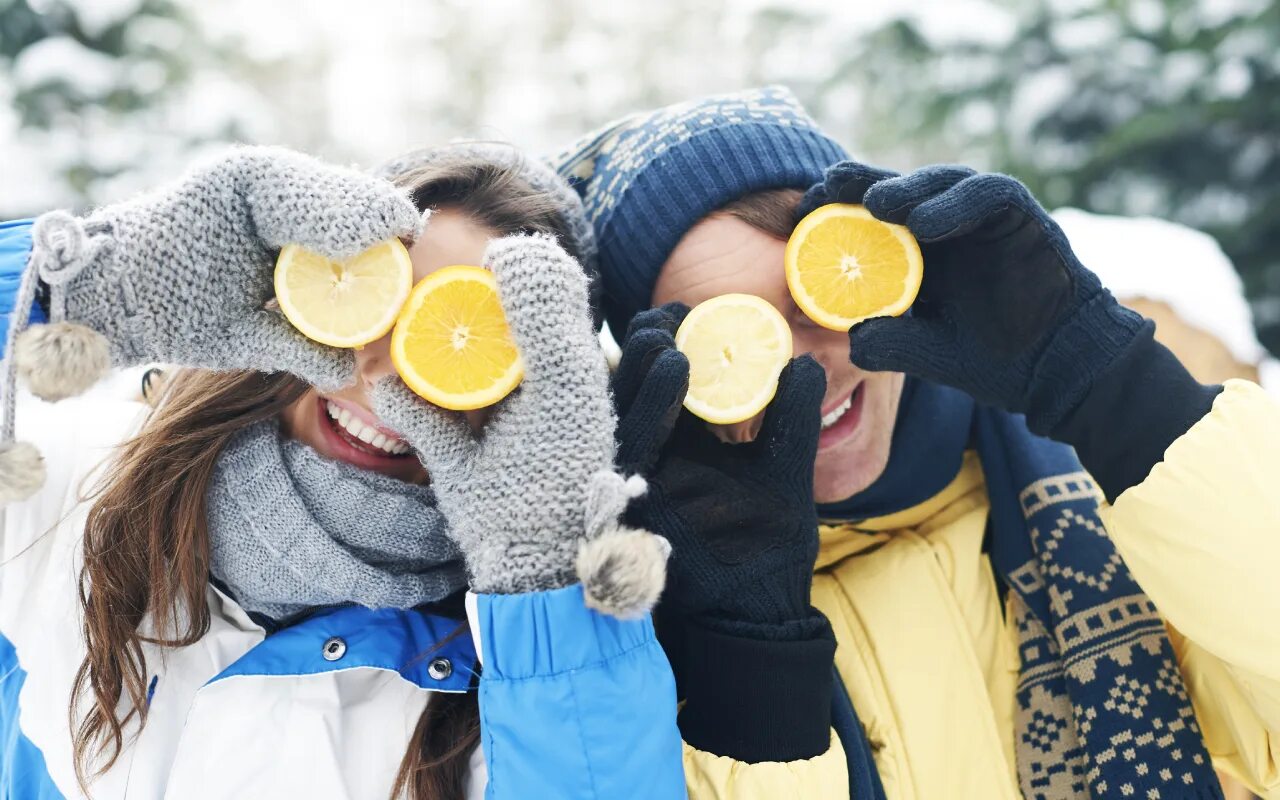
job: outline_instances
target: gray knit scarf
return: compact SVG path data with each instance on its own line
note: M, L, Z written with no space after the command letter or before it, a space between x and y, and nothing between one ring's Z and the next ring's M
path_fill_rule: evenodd
M436 506L433 491L322 457L305 445L282 437L275 420L258 423L236 434L219 457L207 496L212 572L245 608L280 621L311 608L352 602L369 607L407 608L446 597L467 585L463 565L455 545L446 535L446 521Z

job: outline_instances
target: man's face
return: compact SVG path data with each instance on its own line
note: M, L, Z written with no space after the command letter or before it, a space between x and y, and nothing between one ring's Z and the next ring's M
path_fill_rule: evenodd
M848 335L817 326L794 304L783 273L785 243L736 218L716 213L699 222L686 233L662 268L652 298L654 306L677 300L691 307L707 299L729 293L743 293L758 296L772 303L787 319L793 335L795 356L810 352L826 370L827 388L822 407L824 419L815 468L815 500L828 503L848 498L870 485L885 469L903 383L902 373L868 373L850 363ZM754 437L762 417L732 426L713 426L722 439L742 442Z

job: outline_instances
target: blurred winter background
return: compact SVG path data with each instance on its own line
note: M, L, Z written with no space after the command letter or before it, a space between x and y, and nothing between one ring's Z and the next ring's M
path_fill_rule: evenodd
M371 165L407 147L473 135L506 139L543 152L622 112L750 85L788 83L832 133L865 160L902 169L944 159L1014 173L1049 206L1172 219L1214 236L1242 277L1251 307L1202 301L1209 316L1234 315L1247 333L1250 307L1262 341L1280 353L1280 2L1258 0L917 0L909 4L841 3L793 0L720 0L605 3L594 0L269 0L0 0L0 218L103 203L177 174L195 154L230 140L281 143L337 160ZM1182 247L1150 227L1125 252L1155 283Z

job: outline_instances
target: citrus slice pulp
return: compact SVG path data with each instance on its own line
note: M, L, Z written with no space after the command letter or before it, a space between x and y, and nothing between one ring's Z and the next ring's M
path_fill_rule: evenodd
M678 350L686 355L690 364L689 388L684 405L691 413L713 424L730 424L749 419L765 408L775 395L780 373L792 356L792 339L788 323L770 302L756 296L741 294L727 294L710 299L692 309L676 332L675 341Z
M789 289L798 307L813 321L829 330L847 331L858 322L871 317L900 315L914 303L923 275L923 261L918 244L906 227L877 220L861 205L829 204L818 208L800 221L789 239L784 255L785 273Z
M333 260L295 244L284 247L277 260L274 276L276 299L281 310L293 326L310 339L333 347L348 348L360 347L382 337L392 328L413 284L413 269L409 254L401 241L393 239L381 243L348 260Z
M493 273L481 267L457 265L443 268L427 276L414 287L392 331L391 358L402 379L417 394L437 406L452 410L470 410L494 405L513 391L523 378L523 363L512 336L499 297L497 283Z

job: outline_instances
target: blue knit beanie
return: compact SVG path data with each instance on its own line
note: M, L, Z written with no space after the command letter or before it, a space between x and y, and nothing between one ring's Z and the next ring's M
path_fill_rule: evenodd
M822 179L825 168L848 158L844 149L819 129L788 88L767 87L693 101L628 116L582 139L554 158L555 168L581 195L598 243L606 318L615 336L621 338L634 314L648 308L660 269L685 233L708 214L751 193L778 188L806 189Z

